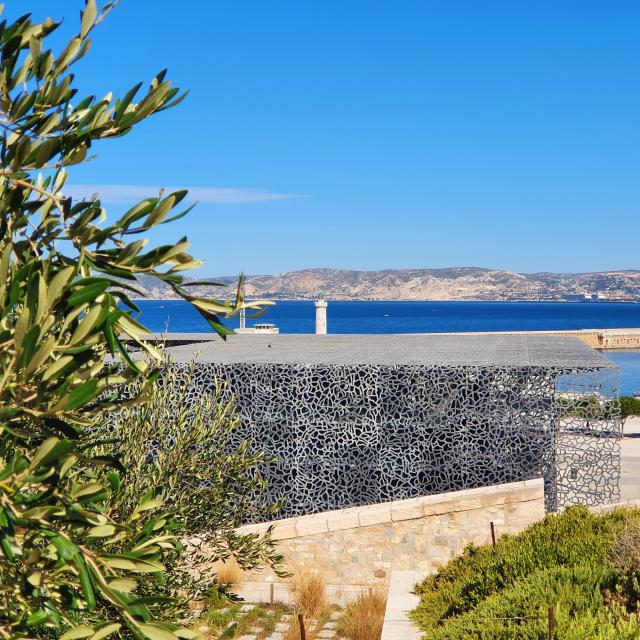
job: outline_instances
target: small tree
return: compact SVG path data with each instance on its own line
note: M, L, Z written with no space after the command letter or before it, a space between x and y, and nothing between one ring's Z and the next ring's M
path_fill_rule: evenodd
M197 363L177 364L167 357L163 362L161 379L151 389L145 401L120 411L101 425L100 434L106 439L116 439L118 458L127 471L120 489L113 499L111 509L118 518L126 520L136 511L140 496L147 495L161 498L168 514L174 519L176 532L186 536L196 534L206 543L207 561L225 560L232 556L243 570L249 570L265 565L272 567L277 574L286 575L281 566L284 558L275 551L275 544L271 537L252 533L239 533L235 530L243 524L271 519L281 505L263 501L267 483L259 469L271 461L263 452L252 450L249 442L237 438L236 431L241 424L234 399L222 384L193 398L193 379L197 372ZM186 573L175 567L173 578L178 579L181 590L195 586L186 580ZM139 395L134 387L132 395Z
M66 195L67 168L85 161L96 141L125 135L141 121L178 103L183 98L161 71L142 94L140 83L119 99L77 96L71 67L89 51L89 35L114 4L107 3L100 9L94 0L87 0L78 32L58 54L47 48L48 38L60 25L50 19L35 24L28 15L0 24L0 384L0 637L4 640L41 636L48 627L65 640L90 637L97 640L114 633L152 640L172 640L193 635L176 624L170 603L155 597L153 585L163 571L163 558L177 546L170 519L164 516L161 496L144 495L122 521L110 514L111 495L121 489L114 456L88 456L95 442L84 429L99 416L137 401L121 397L121 386L136 380L143 395L158 374L154 367L131 358L120 337L129 336L145 354L160 357L154 347L143 340L146 329L131 316L138 309L127 294L136 291L136 274L146 274L164 282L195 307L218 333L227 333L220 318L244 306L240 295L232 304L191 296L180 272L201 264L187 253L188 240L148 249L143 234L186 213L175 209L185 199L185 190L147 198L109 224L98 196L75 201ZM139 576L144 576L145 597L140 597ZM113 466L104 476L101 465Z
M640 398L628 396L621 396L619 399L619 405L622 422L622 432L623 434L626 421L629 417L636 416L640 416Z

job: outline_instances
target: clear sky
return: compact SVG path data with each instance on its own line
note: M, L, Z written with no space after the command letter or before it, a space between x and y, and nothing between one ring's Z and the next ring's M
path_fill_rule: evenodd
M154 195L158 186L193 187L200 203L189 217L163 230L162 241L185 234L193 241L193 254L207 261L202 275L278 272L315 267L362 269L483 266L520 271L580 271L640 268L640 2L636 0L326 0L313 2L248 0L124 0L95 33L92 51L76 70L83 90L103 95L109 90L120 93L166 66L175 84L191 90L187 100L174 110L155 117L125 138L103 143L97 160L73 172L73 185L99 185L111 211L119 211L139 194ZM6 13L14 16L32 6L35 17L64 15L67 32L75 28L81 0L8 0Z

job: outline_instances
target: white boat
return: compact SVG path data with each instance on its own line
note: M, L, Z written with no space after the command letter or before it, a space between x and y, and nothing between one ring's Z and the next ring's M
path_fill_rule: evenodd
M279 334L279 328L271 323L258 323L251 327L242 326L234 331L239 334Z
M246 327L246 310L242 308L239 315L239 328L235 330L235 334L279 334L279 328L274 325L276 324L268 323L257 323L251 327ZM243 298L244 296L244 287L243 289Z

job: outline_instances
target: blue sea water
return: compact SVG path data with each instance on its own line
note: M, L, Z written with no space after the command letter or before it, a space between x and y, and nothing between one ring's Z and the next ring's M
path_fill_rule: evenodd
M640 304L612 303L481 302L374 301L330 301L328 308L329 333L401 333L545 330L640 327ZM152 331L192 332L208 331L208 325L190 305L182 301L168 300L142 300L137 302L142 312L140 319ZM313 301L282 301L269 308L259 321L275 323L282 333L313 333L315 324L315 311ZM238 327L238 317L229 320L229 326ZM247 326L255 322L248 318Z
M640 351L634 350L620 350L616 351L603 351L604 355L616 364L620 370L620 391L622 395L632 395L636 392L640 392Z
M494 302L364 301L330 301L328 309L328 325L330 333L384 333L455 332L587 329L592 328L619 328L640 327L640 304L609 303ZM205 332L211 329L191 306L183 301L165 300L139 300L138 304L141 310L140 320L153 332ZM282 333L313 333L315 324L315 312L313 301L282 301L271 307L256 321L276 323ZM621 368L621 391L627 395L640 390L640 351L613 351L605 354ZM238 327L238 318L228 320L229 327ZM257 320L247 319L248 327Z

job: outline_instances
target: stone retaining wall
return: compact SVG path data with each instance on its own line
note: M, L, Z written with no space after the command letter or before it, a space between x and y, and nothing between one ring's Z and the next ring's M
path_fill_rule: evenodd
M579 339L589 346L596 349L636 349L640 347L640 328L620 328L618 329L590 329L568 330L542 331L516 331L494 332L483 332L482 335L556 335L570 337L575 337ZM469 332L475 335L479 335L478 332Z
M604 505L598 505L589 507L589 510L593 513L599 514L608 512L613 511L616 509L640 509L640 499L633 499Z
M517 532L545 516L543 479L538 479L352 508L286 519L270 523L241 527L241 533L264 532L268 526L273 526L273 536L289 567L296 572L321 571L326 579L332 599L339 603L350 600L356 592L377 585L386 587L392 570L404 570L429 572L444 564L470 543L481 545L491 541L491 521L497 537L507 532ZM239 593L249 601L289 600L289 585L266 570L246 575ZM193 538L186 548L200 546L199 540ZM212 569L205 564L198 568L202 574Z

